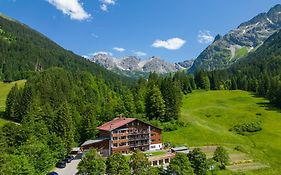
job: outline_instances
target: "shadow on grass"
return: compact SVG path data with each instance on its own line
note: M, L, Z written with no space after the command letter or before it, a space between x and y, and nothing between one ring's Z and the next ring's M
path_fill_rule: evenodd
M276 111L280 113L281 113L281 109L277 106L269 102L261 102L256 104L260 105L258 106L265 108L265 110L272 111Z
M255 93L251 93L251 96L255 98L258 98L263 99L268 101L268 102L263 102L255 103L261 107L265 108L265 110L272 111L276 111L281 113L281 109L280 106L275 105L270 102L268 100L268 99L262 96Z
M0 118L3 118L4 120L4 111L0 111Z

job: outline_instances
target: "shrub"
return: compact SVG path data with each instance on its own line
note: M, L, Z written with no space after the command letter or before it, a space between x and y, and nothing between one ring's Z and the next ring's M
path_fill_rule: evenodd
M252 133L257 132L262 130L261 123L262 122L252 122L248 123L245 123L236 125L231 128L230 131L233 131L239 134L244 135L248 133Z

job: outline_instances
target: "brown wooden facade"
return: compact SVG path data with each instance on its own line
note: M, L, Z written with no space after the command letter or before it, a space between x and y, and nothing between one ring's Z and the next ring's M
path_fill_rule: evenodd
M120 153L126 154L134 151L137 150L145 151L150 150L150 146L154 144L156 144L161 145L161 148L159 145L159 149L162 149L162 130L161 129L148 124L137 119L134 120L129 122L117 128L113 128L113 129L109 131L107 130L100 130L99 135L101 137L105 138L105 137L109 139L108 142L110 143L103 143L108 144L109 144L110 150L109 149L109 154ZM117 120L119 119L114 119Z

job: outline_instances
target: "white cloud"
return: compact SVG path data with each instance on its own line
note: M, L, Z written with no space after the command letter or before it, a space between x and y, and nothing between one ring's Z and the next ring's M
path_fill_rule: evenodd
M116 1L117 0L100 0L101 3L111 5L115 5Z
M115 5L117 0L100 0L101 3L100 8L101 10L107 12L108 10L108 6L111 5Z
M134 54L135 55L139 57L147 56L148 55L144 52L140 51L132 51Z
M158 48L165 48L169 50L176 50L181 48L186 42L185 40L178 38L172 38L165 41L163 40L158 40L154 41L154 43L152 45L153 47Z
M208 44L212 42L213 42L214 38L211 34L211 32L207 30L203 30L205 31L199 31L198 38L198 42L202 44Z
M105 4L101 4L100 6L101 10L107 12L108 10L108 6Z
M50 4L54 5L57 9L61 11L65 14L70 16L71 19L78 20L85 20L90 18L91 16L91 15L87 13L84 9L82 5L79 1L80 0L47 0Z
M124 52L126 49L118 47L114 47L113 50L120 52Z
M91 58L87 55L82 55L82 57L86 59L90 59Z
M100 54L105 55L111 56L114 55L110 52L100 51L99 52L95 52L89 55L91 56L95 56Z

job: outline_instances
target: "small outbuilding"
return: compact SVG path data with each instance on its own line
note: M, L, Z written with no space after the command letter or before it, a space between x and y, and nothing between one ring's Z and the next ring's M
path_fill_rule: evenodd
M171 148L172 153L181 153L188 154L190 152L189 148L188 148L184 146L180 147Z

